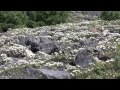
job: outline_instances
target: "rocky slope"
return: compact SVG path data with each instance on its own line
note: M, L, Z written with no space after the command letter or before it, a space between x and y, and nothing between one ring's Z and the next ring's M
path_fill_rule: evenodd
M120 30L119 21L114 21L108 22L100 20L93 20L91 21L84 21L76 23L67 23L55 25L39 27L35 28L32 29L28 28L10 29L8 32L0 34L0 78L3 79L71 79L80 74L82 69L83 72L84 70L88 70L89 66L93 63L99 62L100 63L105 63L114 62L115 55L116 51L116 47L120 42Z
M89 20L94 20L98 19L101 13L101 11L71 11L70 13L70 17L69 18L70 22L79 22Z

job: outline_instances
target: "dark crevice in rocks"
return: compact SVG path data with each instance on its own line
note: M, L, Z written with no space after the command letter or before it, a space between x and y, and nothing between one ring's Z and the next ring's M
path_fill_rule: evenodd
M23 55L17 55L7 54L7 57L12 57L19 58L23 58L27 56Z
M5 63L5 61L0 61L0 65L4 65Z
M31 46L31 50L33 53L37 53L35 52L39 51L38 46L36 43L32 43Z
M50 55L56 52L59 52L59 48L56 47L58 46L54 45L54 48L47 54L51 54Z
M35 42L32 42L28 40L26 41L25 42L26 46L30 46L29 50L30 49L33 53L37 53L35 52L39 51L38 46Z
M28 46L31 44L29 40L27 40L26 42L25 40L25 45Z
M7 32L9 30L5 28L1 30L4 32Z
M103 57L99 57L98 56L99 60L106 61L109 59L112 59L110 57L106 56L101 56Z
M69 63L71 66L76 66L76 65L74 61L73 61Z
M39 50L37 48L33 48L30 50L34 53L38 52Z

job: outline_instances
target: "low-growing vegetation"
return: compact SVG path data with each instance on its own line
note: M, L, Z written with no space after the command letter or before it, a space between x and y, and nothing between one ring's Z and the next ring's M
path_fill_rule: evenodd
M71 73L72 78L77 79L120 79L120 45L118 45L116 53L116 57L115 60L107 62L102 62L104 63L99 62L93 63L95 64L90 64L89 67L90 68L84 69L73 70Z

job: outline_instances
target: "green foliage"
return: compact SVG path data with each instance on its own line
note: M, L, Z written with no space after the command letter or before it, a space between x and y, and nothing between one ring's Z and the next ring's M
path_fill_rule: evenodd
M10 28L11 28L25 27L26 26L32 28L39 26L50 25L58 24L63 23L67 20L68 12L62 11L0 11L0 30L3 31L7 31L9 27Z
M100 16L101 19L110 21L111 20L115 20L120 19L120 11L103 11Z
M0 31L6 32L8 29L9 28L15 27L13 26L15 25L8 23L9 24L6 23L0 23Z
M27 11L26 13L30 21L31 25L32 26L33 26L36 25L34 26L40 26L49 25L53 25L63 23L66 21L68 14L68 12L62 11ZM34 23L31 23L31 21L34 22ZM34 24L34 25L33 25L32 24Z
M0 29L3 31L7 31L8 28L12 28L21 27L26 25L26 21L28 20L26 15L22 12L20 11L0 11Z
M36 27L36 22L31 20L29 20L26 24L27 27L32 28Z

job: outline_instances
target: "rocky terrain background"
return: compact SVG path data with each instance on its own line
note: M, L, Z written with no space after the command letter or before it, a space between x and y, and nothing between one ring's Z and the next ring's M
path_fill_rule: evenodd
M67 23L60 24L48 26L44 26L31 29L32 28L25 28L11 29L8 31L4 33L0 33L0 79L71 79L78 78L76 79L83 78L112 78L116 75L113 71L113 74L108 76L106 74L105 77L91 76L86 74L87 72L91 73L90 70L91 72L95 68L102 68L98 66L100 65L93 66L96 65L93 63L98 63L103 66L111 64L110 62L114 62L115 58L116 51L116 47L120 42L120 21L113 21L109 22L105 21L99 19L100 11L71 11L70 17L69 18L69 22Z
M70 13L70 17L69 18L70 22L80 22L88 20L91 20L89 21L99 19L99 17L102 11L71 11Z

